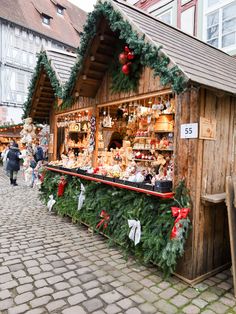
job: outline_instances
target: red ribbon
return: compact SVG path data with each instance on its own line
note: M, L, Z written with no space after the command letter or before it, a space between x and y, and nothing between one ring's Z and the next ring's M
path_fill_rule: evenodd
M177 227L177 223L182 219L186 219L190 211L190 208L185 208L171 207L172 215L174 217L178 217L175 220L174 225L171 232L170 239L173 239L177 237L178 228ZM181 227L180 224L179 227Z
M65 187L67 183L66 179L62 176L60 179L58 186L58 194L57 192L58 197L59 197L63 196L65 188Z
M108 223L110 219L110 215L108 215L108 213L104 210L102 210L100 214L100 217L103 218L97 225L96 228L100 228L103 224L103 228L106 229L108 227Z

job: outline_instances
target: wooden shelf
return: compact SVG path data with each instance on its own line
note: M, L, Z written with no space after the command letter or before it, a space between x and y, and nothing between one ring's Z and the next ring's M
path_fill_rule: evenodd
M87 175L84 175L69 171L61 170L53 168L52 168L49 166L44 167L48 170L73 176L75 176L85 180L93 181L98 182L116 187L134 191L138 192L152 195L158 197L166 199L170 199L174 197L174 193L172 192L162 193L144 189L131 186L114 182L96 178L95 177L91 177Z
M69 131L69 133L74 133L87 134L89 132L85 131Z
M174 133L174 131L160 130L162 131L154 131L154 133Z
M226 193L220 193L218 194L206 194L201 196L201 198L203 202L207 202L216 204L223 203L225 201L226 197Z
M157 160L151 160L137 159L132 159L132 161L146 162L153 162Z
M135 139L151 139L153 137L146 137L136 136Z
M149 151L173 151L173 149L146 149L138 148L140 149L136 148L133 148L133 150L143 151L141 150Z

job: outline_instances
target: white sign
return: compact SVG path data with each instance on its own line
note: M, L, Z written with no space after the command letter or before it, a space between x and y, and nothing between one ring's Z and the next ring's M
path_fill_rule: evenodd
M198 138L198 123L191 123L189 124L182 124L181 127L181 131L180 138L186 139L187 138Z

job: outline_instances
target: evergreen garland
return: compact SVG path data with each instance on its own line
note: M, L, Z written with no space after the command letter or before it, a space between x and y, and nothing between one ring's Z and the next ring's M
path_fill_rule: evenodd
M24 104L24 109L23 107L24 112L22 118L27 118L29 114L32 103L33 94L34 94L36 86L36 83L39 77L39 74L42 68L43 67L49 78L54 92L55 97L62 98L62 88L56 76L56 74L51 65L48 59L45 51L43 51L38 54L38 58L37 63L32 76L31 82L28 88L28 95L27 100Z
M71 217L73 222L82 222L92 227L95 231L100 232L95 228L100 220L101 222L100 214L103 209L110 215L110 220L106 229L100 228L100 230L110 238L110 241L120 245L126 255L132 254L138 259L146 263L153 262L161 268L166 276L170 275L174 271L177 261L184 254L184 246L190 226L190 222L189 218L180 220L182 226L179 232L178 237L174 239L170 239L171 231L174 225L175 218L172 215L171 206L184 207L190 207L190 196L182 180L175 191L175 199L163 199L123 189L115 188L107 185L79 179L73 176L66 176L67 184L63 197L57 197L57 190L60 176L51 171L47 171L43 182L41 186L41 198L46 204L51 193L56 201L54 209L59 215ZM141 241L136 247L128 236L130 230L128 226L128 219L135 219L140 220L142 233L141 237ZM81 181L85 187L85 191L86 198L80 211L77 210Z
M125 45L125 43L120 43L116 51L114 60L111 64L109 71L112 79L111 88L112 93L127 92L136 92L138 88L140 78L142 69L139 56L136 54L134 60L132 60L129 75L125 75L122 71L122 66L119 61L119 55L122 51L122 50Z
M108 20L111 30L115 33L119 33L119 39L126 43L129 47L140 59L140 64L144 67L150 67L154 72L154 77L160 76L161 82L164 85L170 84L174 92L181 93L184 89L186 85L186 80L181 71L177 66L170 67L170 59L160 51L162 47L157 47L145 41L145 36L140 37L137 32L133 30L129 22L125 21L119 12L115 10L110 3L106 2L102 3L98 2L94 9L94 11L88 14L87 21L81 34L81 41L80 46L78 49L78 60L72 70L71 75L65 86L64 100L68 98L72 91L79 72L82 67L83 60L92 40L96 34L97 26L101 18L104 17ZM123 92L123 84L119 87ZM136 89L136 83L132 88Z

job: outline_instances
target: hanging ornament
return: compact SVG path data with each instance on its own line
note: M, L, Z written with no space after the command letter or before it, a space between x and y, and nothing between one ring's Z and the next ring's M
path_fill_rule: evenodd
M133 60L135 56L134 56L133 52L129 52L127 56L128 61L129 60Z
M123 52L124 53L120 53L119 58L119 60L120 64L124 65L127 61L127 55Z
M135 246L140 242L141 236L141 225L139 219L138 221L136 220L128 220L129 229L130 227L131 229L129 234L129 238L133 241L134 241Z
M53 207L56 202L53 198L53 195L50 195L49 198L49 200L47 204L47 207L49 211L50 213Z
M100 214L100 217L103 219L97 224L96 228L100 228L102 225L105 230L108 226L108 223L110 219L110 215L108 215L108 213L104 210L102 210Z
M58 197L60 197L64 195L65 185L66 187L67 182L64 176L63 175L60 179L58 186L58 194L57 192Z
M185 208L171 207L172 215L173 217L177 217L174 223L174 225L171 232L170 239L175 239L178 235L178 229L182 227L182 225L178 222L182 219L186 219L190 211L190 208Z
M129 75L130 71L130 67L131 63L128 63L122 66L122 71L125 75Z
M83 184L81 182L81 190L80 194L78 198L78 206L77 210L80 211L83 205L83 203L85 199L85 188Z
M129 53L130 51L129 47L127 46L124 47L125 52Z

